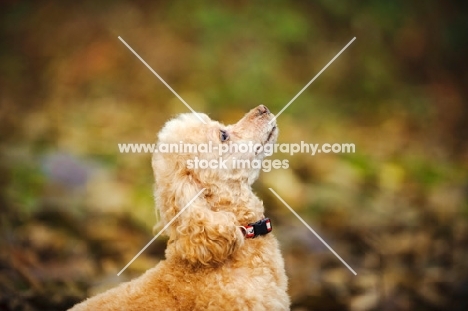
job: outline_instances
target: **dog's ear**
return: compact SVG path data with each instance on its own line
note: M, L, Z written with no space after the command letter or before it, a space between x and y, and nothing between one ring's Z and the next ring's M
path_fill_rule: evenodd
M224 262L227 258L241 246L244 241L243 235L237 224L235 215L231 212L219 211L213 211L207 201L206 196L209 190L205 189L200 195L199 193L203 188L185 167L178 167L175 172L169 173L162 177L163 182L158 182L158 176L156 176L157 186L156 199L161 215L162 226L169 223L184 207L188 206L167 229L173 249L177 255L193 264L200 263L206 265Z

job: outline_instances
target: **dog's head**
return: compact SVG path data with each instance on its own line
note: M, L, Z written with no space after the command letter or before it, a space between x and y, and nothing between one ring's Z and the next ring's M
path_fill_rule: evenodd
M235 124L227 126L212 120L205 114L182 114L166 123L158 136L158 151L154 153L152 162L156 183L156 204L161 216L161 225L167 224L204 188L209 192L223 191L235 193L236 189L243 186L249 189L258 176L263 158L272 150L271 146L276 142L278 131L274 117L266 106L260 105L249 112ZM207 202L206 193L202 193L173 223L169 228L169 234L177 250L183 253L182 257L193 263L209 264L213 262L221 262L242 244L243 236L237 226L241 225L238 219L247 218L259 211L251 210L216 210ZM205 124L199 118L205 120Z
M270 122L274 117L266 107L261 105L253 109L235 124L227 126L212 120L207 115L199 113L197 117L194 113L182 114L166 123L164 127L158 135L160 152L154 156L153 167L156 174L161 172L182 169L185 173L194 177L202 184L228 180L232 181L253 183L258 176L262 161L266 154L270 156L271 146L276 142L278 131L275 121ZM199 119L205 120L206 125Z

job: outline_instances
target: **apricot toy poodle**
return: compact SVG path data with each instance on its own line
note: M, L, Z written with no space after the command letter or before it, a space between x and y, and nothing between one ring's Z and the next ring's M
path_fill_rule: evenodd
M153 155L152 165L156 182L155 190L156 208L161 218L159 229L170 223L165 232L169 238L164 260L138 278L120 285L74 306L72 311L87 310L97 311L108 310L184 310L254 310L289 310L290 301L287 292L287 279L284 268L284 262L276 239L273 234L271 221L265 217L263 202L253 193L251 186L261 172L259 166L252 163L264 160L266 145L276 143L278 131L274 117L266 106L260 105L249 112L235 124L227 126L212 120L205 114L182 114L166 123L158 136L160 150Z

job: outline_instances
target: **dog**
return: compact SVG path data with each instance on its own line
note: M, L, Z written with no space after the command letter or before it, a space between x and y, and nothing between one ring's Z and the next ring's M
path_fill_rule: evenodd
M155 180L155 193L156 209L160 216L159 228L164 227L169 238L164 260L138 278L120 285L74 306L72 311L89 310L216 310L289 310L290 300L287 291L287 278L279 245L273 233L271 221L265 217L263 202L253 193L251 186L258 177L260 169L252 163L264 160L266 145L275 143L279 134L275 119L266 106L260 105L249 112L235 124L227 126L212 120L205 114L186 113L168 121L158 135L158 150L153 154L152 163ZM162 152L163 147L178 147L178 151Z

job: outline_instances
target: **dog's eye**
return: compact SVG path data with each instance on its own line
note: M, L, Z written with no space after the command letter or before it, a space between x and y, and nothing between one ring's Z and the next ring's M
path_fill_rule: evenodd
M224 142L228 140L229 138L229 133L228 135L227 131L223 130L220 130L220 138L221 142Z

